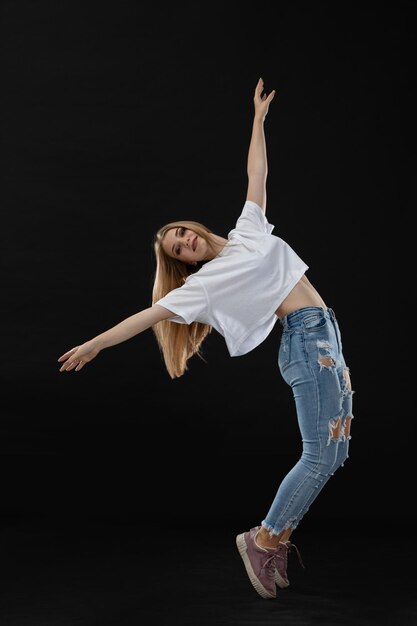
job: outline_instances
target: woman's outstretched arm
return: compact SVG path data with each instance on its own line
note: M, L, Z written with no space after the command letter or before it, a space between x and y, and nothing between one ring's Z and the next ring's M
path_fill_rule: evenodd
M149 328L158 322L173 316L174 314L165 308L158 305L154 305L125 319L116 325L81 345L75 347L65 353L58 358L58 362L63 362L59 372L74 370L79 371L87 363L93 360L102 349L110 347L125 341Z
M247 165L248 185L246 199L254 202L260 206L265 213L266 209L266 183L268 171L267 155L264 128L264 121L268 111L269 105L275 94L275 89L267 96L263 91L265 86L261 77L256 86L254 96L254 115L251 138L248 152Z

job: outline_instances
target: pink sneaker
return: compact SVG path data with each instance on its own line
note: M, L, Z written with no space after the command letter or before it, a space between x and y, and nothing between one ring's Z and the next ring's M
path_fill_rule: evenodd
M253 528L249 531L241 534L236 537L236 543L250 580L253 586L260 596L266 599L271 599L276 597L275 571L276 567L276 550L260 548L255 542L256 535L260 527L258 526Z
M304 568L305 567L302 561L301 556L297 547L288 540L284 542L280 542L276 551L275 564L276 568L275 573L275 582L280 588L284 588L288 587L290 583L287 574L288 558L291 548L295 548L297 553L300 565Z

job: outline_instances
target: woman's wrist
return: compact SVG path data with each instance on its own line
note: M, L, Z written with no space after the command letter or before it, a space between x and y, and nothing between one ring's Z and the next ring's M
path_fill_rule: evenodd
M92 350L99 352L103 349L106 348L106 342L104 336L100 335L99 335L88 342L87 342L90 346Z

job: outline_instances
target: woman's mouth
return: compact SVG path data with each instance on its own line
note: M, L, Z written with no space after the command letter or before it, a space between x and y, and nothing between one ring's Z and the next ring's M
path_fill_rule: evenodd
M192 248L195 253L197 246L197 242L198 236L196 236L193 241L192 244Z

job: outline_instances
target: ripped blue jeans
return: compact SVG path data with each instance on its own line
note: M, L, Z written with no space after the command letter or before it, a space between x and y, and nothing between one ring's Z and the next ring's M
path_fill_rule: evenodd
M280 371L286 383L291 386L295 400L298 423L302 439L302 453L300 459L283 479L270 508L262 524L273 536L285 529L295 529L329 479L348 457L352 411L352 391L349 371L343 356L340 330L333 310L319 307L303 307L289 314L280 320L283 326L278 359Z

